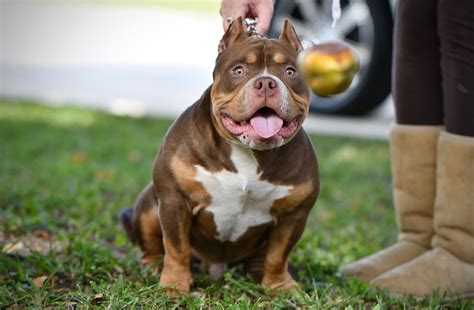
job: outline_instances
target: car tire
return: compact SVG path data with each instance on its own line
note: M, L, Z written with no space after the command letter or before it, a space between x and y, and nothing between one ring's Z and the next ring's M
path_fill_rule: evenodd
M312 95L310 110L313 112L329 114L350 115L356 115L365 114L372 110L384 101L390 92L391 88L392 33L393 31L393 20L391 7L389 1L374 0L361 1L368 9L373 27L373 31L370 46L371 53L370 58L364 65L364 70L360 70L350 89L344 93L340 95L328 98L324 98ZM302 13L297 12L298 8L295 4L290 4L297 2L286 0L276 1L274 15L269 32L269 37L276 37L280 35L282 20L284 18L301 24L306 21L301 17ZM344 9L349 7L350 0L341 0L341 6L344 14ZM314 0L315 4L319 5L323 2L327 1L332 2L332 0ZM337 38L351 44L345 38ZM330 21L330 15L326 18Z

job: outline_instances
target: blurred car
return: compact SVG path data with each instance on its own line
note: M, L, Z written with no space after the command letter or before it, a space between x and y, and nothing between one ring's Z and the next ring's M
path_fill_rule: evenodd
M385 0L341 0L341 18L332 29L332 0L276 0L274 14L269 33L269 38L278 36L286 19L291 21L300 37L305 48L320 42L339 40L346 42L356 50L360 60L360 69L349 90L339 96L324 98L313 95L310 108L312 112L332 114L351 115L365 114L379 105L390 94L392 50L393 13L393 1Z

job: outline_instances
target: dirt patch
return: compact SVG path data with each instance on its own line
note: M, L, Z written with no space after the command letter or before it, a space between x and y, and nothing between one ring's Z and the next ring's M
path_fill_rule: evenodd
M3 244L2 252L6 254L13 254L25 257L30 256L33 252L37 252L43 255L45 255L52 251L55 252L60 252L64 246L53 236L46 230L38 230L30 234L18 236L8 235L1 231L0 232L0 243Z

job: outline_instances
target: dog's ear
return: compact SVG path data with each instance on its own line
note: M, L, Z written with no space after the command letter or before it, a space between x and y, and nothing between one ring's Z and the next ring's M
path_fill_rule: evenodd
M299 38L293 26L289 20L285 20L285 21L282 33L279 39L288 42L296 51L298 54L303 48L303 47Z
M218 53L220 54L232 44L243 38L247 37L247 33L245 29L244 28L242 17L239 17L233 21L232 22L229 26L227 30L221 40L218 47Z

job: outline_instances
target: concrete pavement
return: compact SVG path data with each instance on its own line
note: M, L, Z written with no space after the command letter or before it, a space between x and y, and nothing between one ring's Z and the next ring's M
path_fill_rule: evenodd
M57 105L72 104L101 109L114 113L138 116L153 115L164 117L175 117L196 100L212 81L212 70L219 40L223 33L220 19L217 13L171 11L151 6L133 6L44 4L9 1L2 1L1 5L0 32L1 41L0 54L0 96L6 97L35 99ZM393 110L389 98L379 109L370 115L360 118L346 118L316 115L311 115L305 123L305 128L312 132L371 138L386 139L393 119Z

